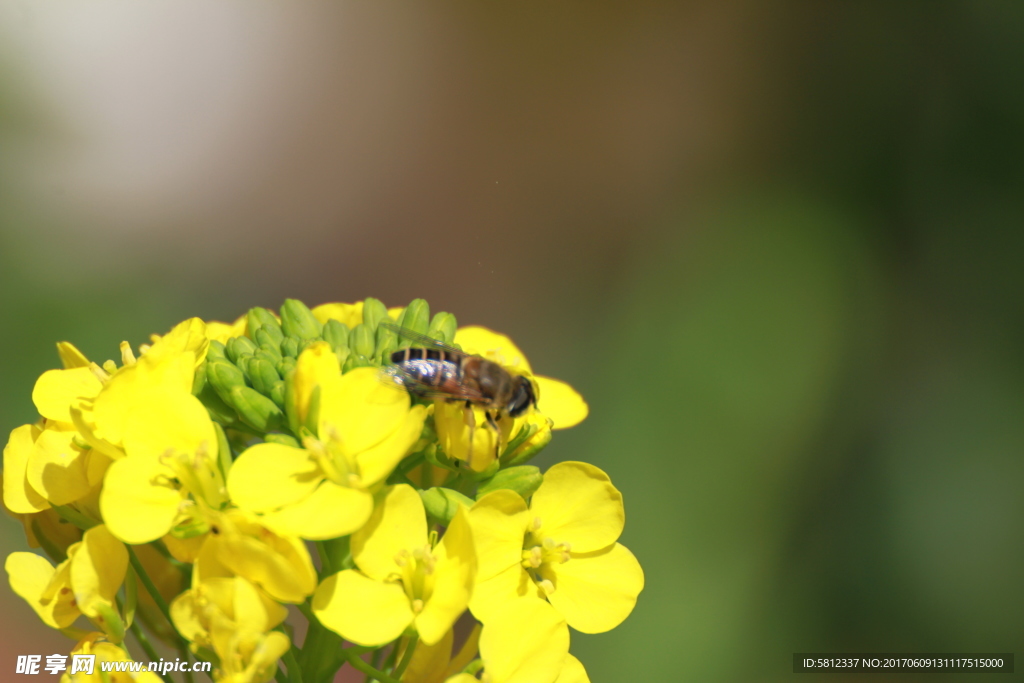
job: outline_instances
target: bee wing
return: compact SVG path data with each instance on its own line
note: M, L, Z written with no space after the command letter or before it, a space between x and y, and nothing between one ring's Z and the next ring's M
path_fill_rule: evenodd
M476 403L488 400L479 392L466 386L459 386L455 391L443 391L432 385L425 383L398 365L390 365L381 369L380 377L384 383L401 387L418 397L429 399L443 399L457 401L465 400Z
M451 352L462 353L460 350L439 340L403 327L389 321L381 321L378 325L393 332L397 335L427 348L436 348Z

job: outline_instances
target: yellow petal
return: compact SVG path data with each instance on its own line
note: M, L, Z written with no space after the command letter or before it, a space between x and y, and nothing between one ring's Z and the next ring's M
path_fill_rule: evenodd
M486 673L494 683L552 683L560 673L569 649L569 635L565 620L544 601L537 599L515 601L499 614L485 624L480 639L480 651Z
M54 505L65 505L85 496L92 489L86 468L88 451L83 451L72 443L75 432L60 431L45 429L39 436L35 443L26 474L29 483L32 488L41 493Z
M207 321L206 325L205 334L210 341L216 340L224 345L231 338L245 335L247 330L247 314L244 314L231 323L227 323L218 321Z
M476 579L469 606L474 616L481 621L488 622L496 612L501 612L510 602L523 598L538 598L542 596L540 590L520 563L518 563L487 579Z
M3 452L3 493L5 506L14 513L25 514L34 513L49 508L49 504L41 494L30 486L27 480L27 470L28 462L34 448L34 442L42 431L33 425L24 425L12 431Z
M324 626L352 642L364 646L382 645L396 639L413 620L413 611L401 584L378 582L355 570L346 570L329 577L322 582L315 593L312 604L313 612Z
M167 533L173 524L184 496L168 482L169 471L155 460L143 457L131 457L115 461L108 469L100 499L100 507L103 518L112 534L126 543L139 544L153 541Z
M582 663L570 653L566 658L561 671L555 683L590 683L590 680Z
M337 320L344 323L350 330L363 322L362 316L363 302L360 301L352 304L342 303L328 303L317 306L312 309L313 315L319 322L323 324L332 319Z
M181 562L191 564L195 562L206 536L196 536L183 539L176 538L172 535L168 534L161 539L173 558Z
M382 442L363 451L356 456L362 487L370 487L388 476L418 440L422 432L426 413L426 406L416 405L408 412L403 422Z
M5 565L11 588L14 593L25 599L47 625L53 628L65 628L75 621L81 613L74 605L74 596L70 590L60 591L51 599L43 601L43 595L47 590L56 572L54 567L45 559L32 553L24 552L15 552L8 556Z
M296 536L310 540L324 540L347 535L362 527L370 516L373 506L372 495L361 490L338 486L329 481L324 481L313 493L300 501L259 517L262 524L281 536Z
M464 403L451 403L435 400L434 422L440 444L445 453L450 458L467 462L473 472L483 472L497 458L500 437L505 444L511 434L499 434L488 425L484 409L476 406L471 408L471 418ZM470 427L470 420L474 426Z
M113 605L115 595L123 582L128 564L128 554L123 544L115 538L104 525L99 525L85 531L80 549L70 560L71 583L79 609L88 616L97 618L97 607L102 604L108 607Z
M552 605L562 614L573 628L584 633L603 633L619 625L630 613L644 584L644 575L639 563L629 550L617 542L607 550L580 556L574 553L568 562L554 566L546 565L553 575L545 573L545 578L551 579L556 589L547 597Z
M421 547L427 544L427 527L425 511L419 495L411 486L401 484L392 487L378 504L366 524L351 537L351 550L357 566L370 577L382 581L397 570L395 559L400 551Z
M233 616L235 621L249 629L260 631L269 631L285 620L288 614L287 608L263 596L251 582L241 577L235 577L234 582Z
M612 485L607 474L589 463L568 461L554 465L545 473L543 483L531 499L531 514L541 520L540 537L549 537L560 543L569 541L574 552L584 553L602 549L615 542L624 528L624 509L620 492Z
M457 329L454 342L458 345L467 353L483 356L509 369L522 374L531 372L530 366L525 356L514 344L509 337L480 326L468 326Z
M139 400L129 414L129 421L124 432L124 448L129 457L146 457L155 459L169 451L180 453L194 453L201 452L215 456L218 443L216 433L207 411L200 401L189 392L150 392Z
M354 455L382 442L404 423L410 408L410 398L407 392L381 382L378 369L365 367L355 369L338 378L321 385L319 432L321 438L339 442L345 452Z
M513 566L520 566L526 530L530 520L527 511L527 504L520 495L508 489L501 489L487 494L479 499L470 509L469 518L474 534L474 539L478 563L478 580L483 581L493 577Z
M81 397L94 397L101 391L102 383L89 367L78 367L64 370L51 370L44 373L37 380L32 393L32 399L39 413L49 419L71 422L69 408L73 401Z
M341 376L341 368L336 354L326 342L314 342L302 352L297 360L293 377L294 401L299 424L305 424L311 399L315 388Z
M273 443L262 443L248 448L233 463L227 477L227 487L230 498L238 507L255 512L266 512L300 501L312 493L323 479L323 475L306 450Z
M219 561L233 572L262 588L271 596L281 602L300 603L315 590L317 576L305 545L300 540L280 537L268 532L256 524L235 521L233 531L230 524L225 524L217 536L211 536L207 542L216 554Z
M547 377L537 375L533 377L538 386L538 411L553 421L552 429L562 429L572 427L580 423L587 417L589 410L588 406L580 394L567 383Z
M198 318L191 318L180 323L164 336L157 338L149 349L143 354L144 364L151 368L162 365L183 354L191 354L193 370L205 359L209 343L206 333L206 323ZM191 380L186 388L191 388Z
M425 644L430 645L438 642L464 612L473 588L473 581L476 571L476 556L473 545L473 537L466 509L460 508L456 513L439 544L434 550L436 562L433 574L434 579L431 592L427 597L423 610L415 617L415 626Z

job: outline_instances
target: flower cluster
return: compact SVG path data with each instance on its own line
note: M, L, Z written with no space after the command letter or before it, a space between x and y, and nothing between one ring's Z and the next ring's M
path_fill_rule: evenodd
M23 522L30 546L46 553L14 552L5 561L10 585L46 623L77 641L74 652L102 652L109 660L127 660L130 634L152 662L158 659L154 640L178 648L179 658L212 661L215 681L327 683L346 664L381 682L572 683L589 680L581 663L569 653L569 628L595 634L613 629L629 615L644 584L640 564L617 540L625 524L622 497L604 472L584 462L562 462L544 472L526 463L550 442L552 432L583 421L588 407L570 385L536 374L509 338L480 327L458 328L451 313L433 315L422 299L390 311L374 298L353 304L326 304L313 309L288 299L278 313L255 307L232 324L189 319L136 351L123 341L118 362L93 363L68 342L57 344L63 367L40 375L32 395L40 420L14 429L4 450L3 497L6 510ZM451 388L482 364L530 382L534 399L527 410L513 410ZM427 338L437 340L434 363L446 364L448 384L418 387L411 375L398 382L391 354ZM101 680L78 672L61 681ZM152 672L124 680L156 680Z

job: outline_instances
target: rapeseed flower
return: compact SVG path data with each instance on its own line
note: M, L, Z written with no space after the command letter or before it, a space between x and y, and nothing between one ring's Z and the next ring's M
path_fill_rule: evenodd
M442 639L465 609L472 589L476 566L472 535L464 511L457 513L440 541L432 544L422 503L414 488L399 484L385 494L367 525L353 535L351 543L353 559L357 568L344 570L328 577L319 585L313 600L313 612L323 624L349 641L362 645L382 645L394 640L411 626L424 644L431 645Z
M483 496L470 510L480 566L476 589L470 606L474 614L487 624L489 615L502 609L511 599L545 598L563 615L571 627L584 633L602 633L615 627L629 615L643 586L643 571L633 555L617 541L625 523L621 495L601 469L582 462L562 462L549 469L529 504L517 493L501 489Z
M552 441L552 431L576 425L587 416L588 406L569 384L538 375L507 336L474 326L459 328L452 314L431 312L423 299L390 310L376 299L309 307L287 299L278 312L256 307L229 323L188 319L139 348L121 343L118 361L93 362L67 341L57 345L62 368L43 372L31 393L40 420L13 430L4 450L3 501L7 511L22 522L30 546L48 554L12 553L5 564L11 586L48 625L79 641L75 652L95 654L103 661L122 661L129 655L120 645L129 631L152 659L149 635L214 663L213 680L230 683L326 681L346 662L372 679L424 683L482 680L492 683L585 683L586 671L568 652L568 627L595 633L615 626L630 612L644 580L635 558L617 542L623 519L621 498L602 471L582 463L562 463L545 474L526 462ZM499 405L490 424L480 405L430 396L398 382L389 358L419 334L458 346L527 379L537 399L513 419ZM455 653L455 623L470 611L481 621ZM302 642L293 645L289 605L308 622ZM156 675L116 672L110 681L152 683ZM83 616L103 633L88 634L72 625ZM65 682L100 680L77 672Z

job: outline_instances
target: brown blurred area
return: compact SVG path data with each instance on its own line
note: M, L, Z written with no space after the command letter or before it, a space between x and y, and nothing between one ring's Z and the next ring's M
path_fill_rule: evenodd
M606 468L625 495L629 521L623 541L643 562L649 583L631 620L606 636L574 636L573 647L594 680L788 680L794 651L998 651L1020 642L1022 533L1024 278L1019 263L1024 232L1024 99L1017 75L1024 64L1024 13L1012 3L621 3L542 5L288 5L265 3L40 4L21 1L0 6L0 313L7 324L0 365L0 428L34 420L30 394L35 376L58 363L51 343L67 338L97 359L114 356L121 338L137 343L189 316L229 320L255 305L277 308L286 296L314 304L375 296L394 307L419 296L467 324L484 324L513 336L539 372L571 381L591 403L591 419L554 440L542 463L582 458ZM63 652L69 642L45 630L17 597L0 590L4 614L0 667L12 667L15 654ZM24 550L20 527L4 527L5 549Z

